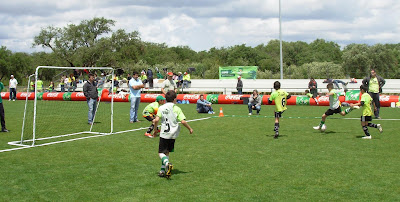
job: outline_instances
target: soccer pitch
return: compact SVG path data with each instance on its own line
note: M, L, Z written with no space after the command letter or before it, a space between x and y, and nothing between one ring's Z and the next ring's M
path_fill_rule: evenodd
M273 139L274 130L273 106L262 106L261 115L248 116L247 105L213 105L216 115L196 114L195 105L180 105L188 120L197 120L189 123L195 132L191 136L183 126L175 145L175 152L171 153L170 160L174 165L171 179L159 178L157 174L162 163L157 154L158 148L158 138L151 139L144 136L145 129L39 147L30 148L0 153L0 201L93 201L97 200L116 201L261 201L273 200L286 201L291 200L314 201L320 200L331 201L355 200L360 201L400 201L400 167L399 154L400 136L398 132L400 120L400 108L381 108L382 120L371 121L382 124L384 132L380 134L376 128L369 128L373 139L369 140L360 139L364 134L360 125L361 110L355 110L345 117L334 115L327 118L327 130L322 133L311 128L319 124L321 115L327 110L327 106L289 106L280 123L280 139ZM6 143L20 139L24 101L9 102L3 100L9 133L0 133L0 150L15 148ZM140 123L129 124L129 103L114 103L114 132L131 130L150 126L149 122L140 117ZM83 107L82 117L77 117L75 123L68 123L58 126L60 131L86 124L87 102L75 102ZM216 117L221 106L226 117ZM139 114L143 109L148 103L140 103ZM62 119L64 114L60 113L58 118ZM58 115L52 114L52 120ZM198 120L207 117L213 118Z

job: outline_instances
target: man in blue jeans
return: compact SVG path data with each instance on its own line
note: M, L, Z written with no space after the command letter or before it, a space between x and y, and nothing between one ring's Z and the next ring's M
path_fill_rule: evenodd
M212 108L212 106L211 108L212 103L204 99L204 95L200 95L200 99L198 100L197 101L197 109L196 109L198 113L204 113L215 114L215 113Z
M139 121L137 118L141 95L141 88L144 88L144 84L142 82L139 78L139 76L138 72L133 72L133 74L131 80L129 81L130 95L131 106L130 111L130 123L139 122Z
M249 115L252 115L252 110L256 110L257 112L257 114L258 116L261 109L262 98L259 94L257 90L253 90L253 94L250 96L248 105Z
M87 100L88 108L89 106L88 115L88 124L93 125L94 123L94 119L96 111L96 108L98 96L98 91L96 85L94 81L95 81L94 75L91 73L89 73L89 80L84 84L83 88L83 92Z

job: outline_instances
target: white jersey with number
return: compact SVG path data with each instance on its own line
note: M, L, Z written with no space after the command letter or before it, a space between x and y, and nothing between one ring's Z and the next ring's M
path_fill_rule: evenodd
M161 121L161 126L160 137L166 139L176 139L178 136L180 131L180 127L179 122L185 119L187 119L186 118L181 109L173 103L169 102L159 107L157 114L158 118L159 116Z

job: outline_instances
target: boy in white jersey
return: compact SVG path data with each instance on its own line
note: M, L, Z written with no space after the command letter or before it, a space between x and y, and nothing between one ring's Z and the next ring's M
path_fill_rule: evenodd
M349 113L355 108L360 108L357 106L353 106L343 111L342 112L341 105L341 104L339 100L339 94L333 87L333 83L329 83L327 86L328 91L330 91L325 95L330 97L329 98L330 107L322 116L322 118L320 123L318 126L312 127L316 130L321 130L321 128L325 127L325 121L328 116L332 115L337 113L343 116L347 115Z
M371 107L372 97L367 93L368 87L364 85L361 85L360 88L361 94L362 92L361 101L358 103L354 104L350 104L350 106L361 106L362 108L361 125L365 134L365 136L361 138L364 139L371 139L372 137L369 132L367 127L370 127L377 128L381 134L383 131L381 124L368 123L372 120L372 111Z
M169 161L169 153L173 152L175 140L178 136L180 132L180 127L179 122L181 122L189 131L191 135L193 132L193 130L185 120L186 118L181 109L176 105L176 95L175 91L171 90L166 93L165 97L167 102L158 109L157 115L154 121L154 128L157 128L158 123L161 118L161 127L159 147L159 156L162 162L161 170L159 173L159 177L170 177L173 166ZM158 130L154 130L153 136L156 136Z

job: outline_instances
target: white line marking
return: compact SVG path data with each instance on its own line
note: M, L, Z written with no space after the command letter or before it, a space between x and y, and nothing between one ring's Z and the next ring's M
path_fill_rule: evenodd
M0 153L4 152L13 151L30 148L38 147L56 144L61 143L70 142L78 140L93 138L107 136L115 134L119 134L123 133L136 131L146 129L149 127L143 127L141 128L134 129L122 131L111 133L109 133L98 135L89 136L77 138L66 140L59 141L46 143L38 145L32 146L25 146L17 148L8 149L2 150L0 150ZM186 122L190 122L197 121L206 120L211 118L213 117L205 117L207 118L203 118L197 119L189 120Z

